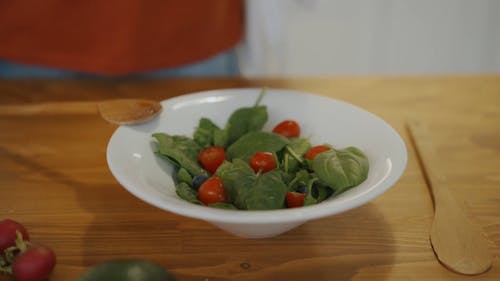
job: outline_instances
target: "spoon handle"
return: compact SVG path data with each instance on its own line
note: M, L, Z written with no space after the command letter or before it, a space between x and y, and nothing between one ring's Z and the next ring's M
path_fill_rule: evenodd
M26 116L42 114L51 114L55 115L72 114L94 114L98 112L97 106L97 102L89 101L62 101L60 102L48 102L28 104L22 104L0 105L0 115L9 116Z
M419 159L420 165L422 168L426 182L430 189L432 194L435 208L440 207L440 203L449 202L450 196L451 195L446 182L446 178L440 169L439 164L440 160L435 150L427 127L417 120L411 119L407 123L409 131L411 135L417 151L417 155ZM439 188L435 188L438 186L439 184Z

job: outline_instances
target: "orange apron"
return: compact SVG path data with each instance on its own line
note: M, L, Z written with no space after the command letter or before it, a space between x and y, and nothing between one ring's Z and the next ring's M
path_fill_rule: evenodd
M22 0L2 0L0 4L0 59L33 65L104 74L126 74L179 66L205 59L233 47L240 41L243 31L243 4L241 0L107 0L103 1L81 0Z

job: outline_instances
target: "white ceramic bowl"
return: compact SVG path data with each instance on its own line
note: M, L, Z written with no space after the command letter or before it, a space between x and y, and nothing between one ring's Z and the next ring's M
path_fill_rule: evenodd
M276 236L300 225L307 221L337 214L344 211L355 208L377 197L394 185L403 173L407 163L407 152L404 142L395 130L380 118L360 108L338 100L317 95L287 90L270 89L260 103L268 107L269 120L263 130L269 131L283 119L294 119L300 123L303 136L311 136L311 144L329 143L337 148L355 146L359 148L367 155L370 165L368 178L361 184L335 197L316 205L299 208L264 211L225 210L196 205L182 200L176 195L173 174L175 169L168 163L154 154L151 134L157 132L192 136L200 118L206 116L223 128L231 113L237 108L254 104L261 89L226 89L195 93L172 98L162 102L163 110L159 117L147 123L131 126L121 126L112 135L107 148L107 159L110 170L120 184L135 196L148 203L164 210L188 217L200 219L211 223L226 231L242 237L259 238Z

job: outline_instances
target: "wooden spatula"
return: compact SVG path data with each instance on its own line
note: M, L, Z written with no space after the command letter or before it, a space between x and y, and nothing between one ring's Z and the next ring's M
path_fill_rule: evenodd
M106 121L120 125L127 125L141 123L153 118L161 112L162 108L161 104L158 102L150 100L138 99L116 99L112 100L104 101L98 103L98 108L101 115Z
M421 123L415 120L410 120L407 124L409 130L411 134L425 174L427 182L433 196L435 213L433 223L431 227L430 239L434 252L441 263L448 268L456 272L469 275L481 274L491 268L492 260L487 241L478 227L472 223L465 214L464 210L449 191L446 179L439 169L442 162L435 152L427 128Z

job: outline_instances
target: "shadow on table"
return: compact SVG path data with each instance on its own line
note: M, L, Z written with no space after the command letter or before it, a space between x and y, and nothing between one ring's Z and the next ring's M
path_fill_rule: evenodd
M350 280L361 270L371 267L377 267L376 277L382 281L389 274L390 266L394 260L394 243L391 229L374 204L368 204L340 215L309 222L287 233L273 238L263 239L246 239L233 236L201 221L189 220L178 226L182 230L183 255L191 257L191 261L185 260L184 264L177 262L172 263L172 269L181 280L329 280ZM212 260L199 261L204 258L215 258Z

